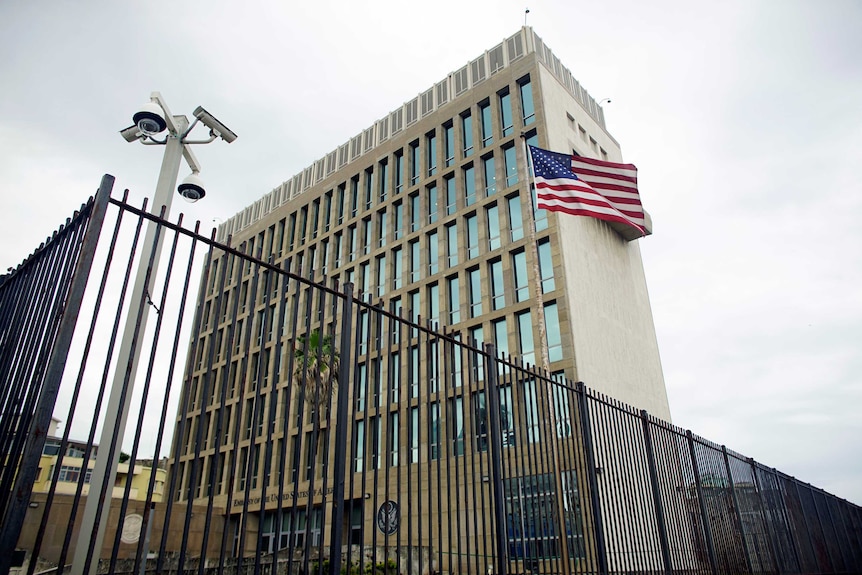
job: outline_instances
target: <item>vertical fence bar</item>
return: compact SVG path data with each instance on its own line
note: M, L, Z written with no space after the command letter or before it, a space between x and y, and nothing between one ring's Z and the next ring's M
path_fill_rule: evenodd
M487 396L487 409L491 444L489 465L491 469L494 505L493 506L496 526L495 535L496 575L506 575L507 569L507 547L506 520L504 504L504 494L501 445L502 435L500 416L500 404L497 368L495 348L490 342L483 344L485 355L485 372Z
M43 389L38 401L29 433L31 439L20 463L12 500L5 516L0 534L0 549L14 549L20 533L44 445L48 426L52 415L67 357L88 278L93 261L114 180L113 176L107 174L102 177L99 189L95 197L79 257L57 334L57 339L46 369ZM0 574L9 573L12 553L1 553L0 558Z
M645 410L641 410L640 415L642 421L646 454L651 487L661 550L664 569L667 574L672 573L672 567L669 546L667 529L659 484L656 462L650 427L649 416Z
M700 473L692 432L687 429L686 436L691 458L696 490L703 528L711 570L714 575L718 573L714 544L711 531L710 520L706 507L702 486L702 479Z
M736 522L736 526L739 531L740 540L747 567L749 573L754 573L750 555L745 535L739 504L739 502L734 483L733 475L726 446L722 445L721 447L724 462L728 477L728 481L731 493L734 510L734 518Z
M342 533L344 521L344 499L346 475L348 415L349 407L349 394L350 362L342 356L339 361L338 380L340 384L338 390L338 399L336 411L335 463L333 481L333 503L334 511L331 527L330 544L330 568L329 575L341 575L341 559ZM342 354L349 350L351 341L353 288L352 283L346 283L343 288L342 314L341 321L342 328L339 346L339 350Z
M586 465L590 494L590 505L592 512L592 518L595 537L595 549L598 572L603 575L608 573L608 566L606 546L599 499L595 457L585 384L579 381L576 385L576 389L581 425L582 438L586 457Z

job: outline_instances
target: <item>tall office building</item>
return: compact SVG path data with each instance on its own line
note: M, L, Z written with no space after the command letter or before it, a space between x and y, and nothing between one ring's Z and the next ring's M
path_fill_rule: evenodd
M524 145L621 162L620 146L606 130L602 109L529 27L525 27L382 118L221 225L218 238L276 266L333 285L355 284L358 296L404 317L432 321L464 341L493 342L496 348L668 420L670 416L638 242L598 219L535 210ZM200 295L198 332L193 336L190 380L178 420L173 472L184 489L176 497L202 500L213 493L216 504L238 509L244 504L260 505L261 488L274 493L281 481L308 497L308 482L319 476L318 485L332 485L324 466L314 474L313 452L333 458L327 442L304 441L309 418L281 411L299 391L286 367L298 339L290 343L290 319L274 320L283 283L269 281L246 264L217 250ZM352 399L349 471L386 467L402 470L440 455L422 448L443 414L424 404L410 382L414 348L388 348L383 368L360 343L349 382L338 382ZM268 550L281 546L298 528L275 532L272 516L259 517ZM463 413L453 425L462 427L476 410L464 407L473 399L456 389L448 400ZM322 538L319 516L301 524L305 537ZM374 397L385 381L392 386L385 411ZM261 446L269 443L274 448L269 470ZM367 316L359 315L356 330L368 332ZM351 522L366 522L375 510L366 510ZM460 374L460 358L447 368ZM193 460L199 467L195 478L189 477ZM197 428L204 442L195 448ZM273 414L279 423L267 432ZM326 309L312 320L335 313ZM223 426L216 432L217 414Z

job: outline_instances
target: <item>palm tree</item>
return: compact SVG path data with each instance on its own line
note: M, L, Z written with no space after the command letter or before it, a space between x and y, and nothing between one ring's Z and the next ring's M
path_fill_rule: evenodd
M334 345L333 338L331 334L321 336L319 330L315 329L307 336L302 336L298 338L294 346L295 369L293 373L295 384L305 386L306 401L312 401L316 398L318 407L327 404L338 383L339 354ZM320 388L316 387L319 380Z

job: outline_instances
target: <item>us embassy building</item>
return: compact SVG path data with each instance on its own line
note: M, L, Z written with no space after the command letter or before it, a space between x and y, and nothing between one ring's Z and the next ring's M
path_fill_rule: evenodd
M232 248L214 250L204 272L189 356L189 372L178 414L171 465L175 500L208 507L225 518L209 545L224 543L238 555L309 561L327 557L337 529L353 570L395 561L401 573L490 572L494 541L503 542L515 572L569 571L589 556L590 518L583 512L585 492L575 396L567 386L551 392L532 366L558 381L575 381L669 421L670 416L638 242L601 220L535 210L524 144L600 159L623 161L619 145L605 128L603 110L528 26L388 114L220 226L217 239ZM481 355L482 344L492 344L501 359ZM342 292L351 284L355 303L345 307ZM343 417L343 446L338 442L338 414ZM297 275L326 287L317 289Z

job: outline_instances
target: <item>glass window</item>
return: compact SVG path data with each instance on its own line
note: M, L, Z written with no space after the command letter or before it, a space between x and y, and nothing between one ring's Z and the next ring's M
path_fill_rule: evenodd
M494 343L499 357L509 356L510 353L508 341L508 330L506 318L505 317L498 320L491 322L492 330L494 337ZM502 369L504 364L500 363L500 368Z
M533 332L531 313L528 309L527 311L516 315L516 321L518 326L519 346L519 350L522 360L535 366L535 360Z
M449 325L455 325L460 323L460 298L459 279L457 275L447 279L448 302L449 312Z
M418 141L410 144L410 177L411 175L410 184L414 185L418 183L420 175L420 158L419 145Z
M465 205L468 206L474 204L476 200L475 180L474 169L471 165L463 170L465 195Z
M538 244L538 251L541 274L542 292L547 293L554 291L555 287L555 283L550 241L546 240Z
M492 310L498 310L505 307L505 289L503 275L503 270L502 261L498 259L489 264L490 268L491 282Z
M385 201L388 195L389 179L388 162L385 160L379 163L379 202Z
M480 353L478 354L471 354L471 365L474 372L474 378L478 381L484 380L484 356ZM470 329L470 341L472 346L478 349L483 349L484 335L483 327L480 325Z
M435 460L439 459L440 453L440 424L439 403L435 402L429 405L429 456L431 460Z
M418 463L420 459L419 446L419 407L411 407L410 414L411 421L409 439L410 437L410 463Z
M469 113L461 117L463 144L463 156L466 157L470 156L473 152L473 140L472 117Z
M408 371L410 375L410 397L415 398L419 396L419 386L420 358L418 346L412 346L410 349L410 355L408 361Z
M413 232L419 230L420 220L420 202L419 195L420 194L416 193L410 196L410 231Z
M399 290L402 286L402 279L403 269L402 256L403 250L399 247L392 251L393 261L393 290Z
M371 277L370 266L367 261L360 265L360 273L362 280L362 291L363 297L365 301L370 301L372 295L370 290L371 282Z
M511 135L514 129L513 125L511 105L511 99L508 90L499 96L500 113L501 123L501 132L503 137Z
M498 208L496 204L486 208L486 219L488 228L489 244L489 250L493 251L501 247L500 230Z
M493 143L493 129L490 103L485 104L480 106L481 134L483 148Z
M447 226L446 225L447 239L447 257L448 267L453 267L458 264L458 247L457 222L454 222Z
M421 310L420 305L420 295L418 289L409 293L410 303L410 318L414 323L418 323ZM411 333L411 337L418 337L418 330L414 328Z
M401 329L402 321L393 321L391 325L392 340L392 344L400 344L401 336ZM390 303L390 310L396 317L401 318L403 311L400 297L393 297Z
M300 245L304 245L306 238L306 231L308 214L308 210L307 206L300 209L300 221L299 225L300 239ZM252 253L251 248L250 248L249 252Z
M436 183L427 188L426 191L427 198L428 222L430 224L436 223L438 218L438 193Z
M454 128L451 123L444 127L445 165L447 167L454 165L455 148L454 135Z
M370 218L366 218L362 221L363 249L363 254L366 255L370 253L372 244L372 223Z
M365 422L361 420L355 422L353 443L354 459L354 472L362 472L364 468L365 435Z
M524 237L523 228L523 220L521 208L520 195L518 195L507 198L509 211L509 224L511 232L511 238L513 242L521 239Z
M515 302L527 301L529 295L527 269L525 252L523 250L512 254L515 291Z
M454 176L446 179L446 215L453 215L457 210L457 200L456 181Z
M399 462L398 459L399 437L399 423L398 412L393 412L389 414L388 429L388 451L389 455L388 460L388 465L391 467L397 467Z
M532 90L529 79L519 84L523 116L522 116L524 125L529 125L535 121L535 115Z
M486 196L490 196L496 193L496 177L494 157L492 155L483 159L483 163L485 183L485 192Z
M332 191L330 190L324 197L324 207L322 217L323 215L324 232L328 232L330 229L330 217L332 209Z
M398 240L402 238L404 233L403 228L403 211L404 213L403 204L399 202L394 205L394 221L393 223L394 239Z
M383 296L386 292L386 257L387 256L383 255L377 258L377 297Z
M467 231L467 258L470 259L477 257L479 254L478 227L477 216L474 214L465 218L465 222Z
M366 210L371 208L373 198L374 178L374 173L372 169L365 170L365 190L364 205Z
M467 272L469 285L470 311L470 317L473 318L478 317L482 315L482 305L481 280L479 267Z
M545 311L546 333L550 362L559 361L563 359L561 335L557 304L555 303L546 304L544 309Z
M348 247L349 251L349 261L354 261L356 257L357 253L357 227L354 225L349 228L349 243Z
M416 240L409 243L411 258L411 282L417 282L420 278L420 250L419 241Z
M473 402L474 424L474 432L476 439L475 450L481 452L488 452L488 437L489 439L485 394L484 390L476 393L472 397Z
M337 224L341 224L343 221L344 212L345 194L345 187L343 184L338 187L337 206Z
M377 227L378 235L378 246L382 247L386 245L387 219L387 215L385 211L378 212L378 223Z
M337 233L334 237L334 244L333 248L334 256L334 265L336 268L341 266L343 253L342 233Z
M439 310L440 312L439 287L437 283L429 284L427 291L427 296L428 318L432 324L438 324L440 317Z
M358 211L359 197L359 181L358 176L351 179L351 217L356 216Z
M452 453L455 457L464 455L464 428L463 405L463 401L461 397L454 397L450 402L450 421L452 425L451 435L452 441Z
M439 269L439 254L438 235L436 231L427 235L428 241L428 254L429 276L438 273Z
M514 185L518 182L518 169L516 157L516 150L514 146L509 147L504 149L504 161L506 173L506 186L510 187Z
M427 175L432 176L436 174L437 170L437 152L436 135L432 133L426 136L427 154Z
M399 194L403 189L404 177L404 160L403 153L400 151L395 154L395 195Z

